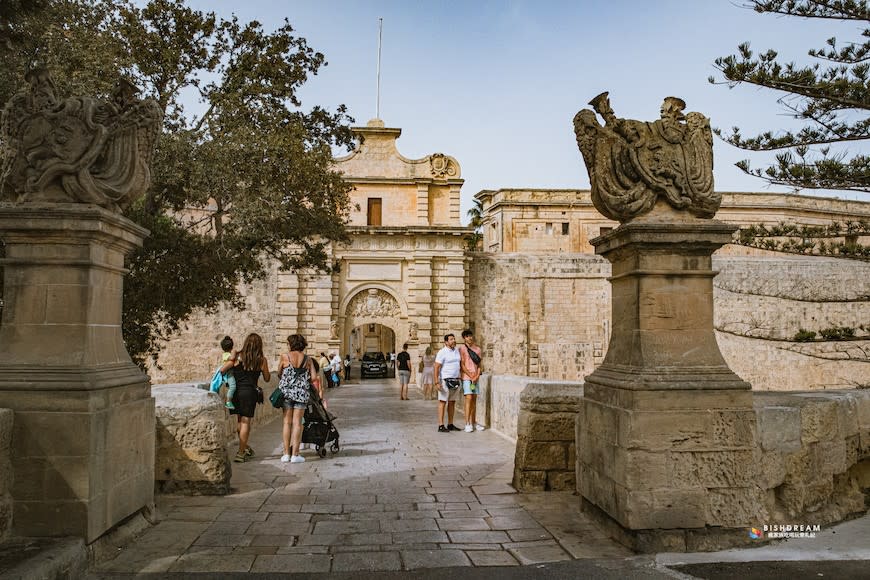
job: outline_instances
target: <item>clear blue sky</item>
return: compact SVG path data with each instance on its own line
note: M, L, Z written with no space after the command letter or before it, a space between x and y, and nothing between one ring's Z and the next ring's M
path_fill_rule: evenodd
M733 89L708 83L716 57L735 53L737 44L749 40L756 51L776 48L784 58L806 61L808 48L821 47L826 39L836 35L841 42L859 39L859 30L849 24L760 15L740 6L740 0L597 0L551 1L545 0L385 1L365 0L218 1L191 0L190 5L228 17L233 12L243 21L258 19L266 29L273 29L286 17L313 48L325 54L329 64L300 92L304 106L319 104L332 109L344 102L359 126L375 116L378 18L383 17L380 116L388 126L403 129L398 148L405 157L418 158L439 151L458 159L466 182L463 188L463 217L478 190L502 188L588 188L587 172L574 140L572 118L592 97L607 89L617 116L642 120L656 120L663 97L671 95L685 99L688 111L698 111L711 118L713 127L741 126L745 136L761 130L795 126L776 103L776 93L745 86ZM749 155L714 138L716 189L722 191L787 191L768 188L765 182L746 176L732 165ZM763 165L761 156L749 156L754 165Z

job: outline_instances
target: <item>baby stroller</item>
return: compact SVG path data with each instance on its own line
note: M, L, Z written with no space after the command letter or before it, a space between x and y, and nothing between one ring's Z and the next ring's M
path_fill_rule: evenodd
M339 433L333 423L334 416L324 406L323 401L316 390L312 386L309 390L309 401L305 409L302 437L302 443L313 444L320 457L325 457L327 453L326 448L327 444L331 442L330 449L334 455L340 451L339 438Z

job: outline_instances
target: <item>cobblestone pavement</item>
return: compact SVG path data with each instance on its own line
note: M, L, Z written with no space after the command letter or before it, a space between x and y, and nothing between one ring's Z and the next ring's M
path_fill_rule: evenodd
M306 463L281 464L280 420L254 430L250 441L257 454L250 462L233 465L232 494L223 497L158 495L157 504L162 521L93 571L102 576L127 573L194 572L284 572L303 573L357 571L418 570L427 568L515 566L590 558L623 558L632 554L608 538L580 513L578 497L562 492L517 494L510 486L514 444L494 431L437 433L436 401L424 401L416 390L409 401L400 401L395 381L385 380L346 385L329 392L329 404L340 433L341 451L322 459L312 450L303 451ZM462 414L457 413L456 424L463 428Z

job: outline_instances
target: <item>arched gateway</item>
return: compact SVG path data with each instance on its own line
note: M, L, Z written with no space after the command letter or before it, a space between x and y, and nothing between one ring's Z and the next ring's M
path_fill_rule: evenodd
M466 294L467 278L464 238L471 230L459 222L460 189L463 183L459 163L452 157L438 153L416 160L404 158L395 148L401 129L387 128L376 118L363 127L353 128L362 141L354 153L336 160L337 168L353 186L351 205L359 208L350 214L350 244L332 248L332 257L341 264L339 273L323 276L277 273L277 314L276 349L283 350L287 335L298 331L306 335L313 350L360 356L370 346L380 351L399 350L405 342L414 361L428 345L438 346L445 332L459 333L467 324Z

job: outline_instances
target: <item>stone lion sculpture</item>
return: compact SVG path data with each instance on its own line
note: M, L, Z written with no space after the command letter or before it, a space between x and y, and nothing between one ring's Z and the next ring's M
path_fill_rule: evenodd
M713 174L712 135L708 118L697 112L683 113L686 103L677 97L666 97L661 108L661 118L651 123L618 118L611 109L607 91L589 101L595 111L584 109L577 113L573 121L576 139L590 176L592 201L597 210L608 218L621 222L629 221L652 210L660 197L676 209L687 211L699 218L712 218L721 204L721 195L713 190ZM596 112L603 118L604 126L597 121Z
M42 68L29 71L25 77L30 87L15 94L5 106L0 123L3 145L7 148L2 176L2 197L24 203L31 202L83 203L94 204L119 213L145 192L150 184L150 164L162 124L162 111L153 99L136 99L137 87L125 80L120 80L110 100L85 97L58 98L49 72Z

